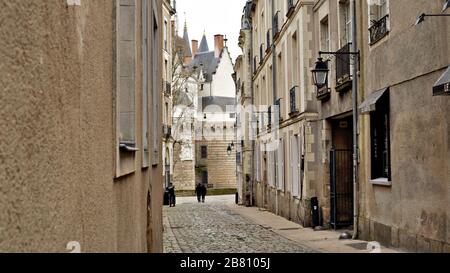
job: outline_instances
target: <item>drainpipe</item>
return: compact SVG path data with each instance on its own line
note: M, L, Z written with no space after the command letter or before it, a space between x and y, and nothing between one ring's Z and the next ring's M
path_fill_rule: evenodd
M354 206L354 226L353 239L356 239L358 236L358 219L359 215L358 206L358 200L357 196L358 190L358 155L359 151L358 140L358 94L357 96L358 88L358 66L360 55L353 55L354 59L353 60L352 68L353 72L353 90L352 94L353 112L353 144L354 142L353 151L353 188L354 196L353 200ZM352 13L352 38L351 51L356 53L358 49L357 40L357 31L356 0L351 0L350 6Z
M277 96L277 80L276 76L277 74L276 57L276 53L275 38L274 40L275 33L273 33L275 24L275 14L276 12L275 1L271 1L272 3L272 46L271 44L272 52L272 68L273 76L272 74L273 94L273 102L272 106L276 104ZM277 216L279 214L278 207L278 188L276 188L276 212ZM276 130L275 126L272 126L272 130ZM273 119L272 119L274 123L278 122ZM275 170L274 175L277 171L275 166Z
M253 119L255 114L254 111L254 93L253 80L254 69L252 63L252 58L249 59L250 65L250 75L251 83L250 87L251 95L251 115L249 125L250 123L249 129L249 133L251 132L252 133L251 137L252 137L251 165L251 174L250 181L251 185L250 198L250 206L253 206L254 189L255 179L255 159L254 161L255 153L255 147L256 145L255 140L253 134L253 130L250 130L250 126L253 126ZM253 47L253 25L251 22L250 27L250 38L249 36L250 42L250 56L254 57L253 56L254 52Z

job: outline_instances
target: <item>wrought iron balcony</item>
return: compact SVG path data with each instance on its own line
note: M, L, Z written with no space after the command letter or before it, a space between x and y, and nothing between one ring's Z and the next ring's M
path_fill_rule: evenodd
M281 109L281 99L277 99L275 103L275 107L276 105L278 109L278 114L279 120L282 120L283 119Z
M263 61L265 56L264 43L260 45L260 65Z
M280 29L280 11L277 11L275 15L273 17L273 36L275 40L278 36Z
M172 135L172 127L168 125L163 125L163 137L167 139L171 137Z
M253 63L254 67L254 72L255 74L258 68L258 59L257 61L258 56L255 56L254 59L254 63L253 61L254 65Z
M171 96L171 83L169 82L165 82L165 87L164 94L167 96Z
M290 111L289 115L293 115L299 112L299 110L297 104L297 99L299 92L299 88L300 87L296 86L292 88L291 87L290 94Z
M266 52L268 52L270 50L271 46L271 30L270 28L267 32L266 37L266 43L267 47L266 48Z
M336 91L340 92L348 89L351 88L351 81L352 79L350 70L351 64L351 55L349 54L337 54L336 57ZM349 52L351 47L351 42L344 46L344 47L337 51L338 53Z
M370 39L370 44L373 45L387 35L389 31L388 28L388 23L389 15L384 16L384 17L377 21L372 21L372 25L369 29Z
M287 7L288 11L286 15L286 17L290 17L294 12L295 11L295 7L294 0L287 0Z
M323 86L322 88L318 89L317 94L317 99L320 100L325 100L327 99L331 96L331 92L330 88L327 87L329 86Z
M272 124L272 106L269 106L268 109L268 126L270 127Z

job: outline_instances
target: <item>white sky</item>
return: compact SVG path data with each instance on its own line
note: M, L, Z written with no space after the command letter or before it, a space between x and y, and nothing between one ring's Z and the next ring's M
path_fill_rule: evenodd
M185 17L187 21L190 41L194 39L200 42L205 30L208 41L209 49L213 51L214 45L214 34L221 34L226 35L228 42L227 44L234 62L237 56L243 53L242 52L238 45L238 40L241 23L241 19L244 6L247 0L177 0L177 10L180 30L178 35L182 36L184 27Z

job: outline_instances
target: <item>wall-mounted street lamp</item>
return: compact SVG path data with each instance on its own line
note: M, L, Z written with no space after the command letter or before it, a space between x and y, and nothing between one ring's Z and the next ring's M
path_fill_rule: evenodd
M319 51L319 56L320 56L316 62L315 68L312 70L313 76L313 80L315 85L319 90L323 87L328 85L328 75L330 70L329 70L327 61L323 61L322 55L352 55L356 57L358 59L354 60L357 62L359 58L360 54L360 52L331 52Z
M416 20L415 24L416 26L424 22L426 17L450 17L450 14L428 14L422 13L424 14L419 15ZM448 4L446 5L450 5L450 1L446 3Z
M444 95L449 96L450 94L450 65L447 69L437 82L434 84L433 89L433 96L440 96ZM415 25L416 26L424 22L426 17L450 17L450 14L428 14L422 13L422 14L418 16L416 20ZM450 8L450 0L446 0L443 7L443 12L449 8Z
M449 8L450 8L450 0L446 0L445 4L444 2L443 11L444 11Z
M322 57L319 57L316 63L315 67L312 71L313 75L313 79L314 83L319 89L323 87L328 85L328 76L329 70L328 65L326 61L324 61Z

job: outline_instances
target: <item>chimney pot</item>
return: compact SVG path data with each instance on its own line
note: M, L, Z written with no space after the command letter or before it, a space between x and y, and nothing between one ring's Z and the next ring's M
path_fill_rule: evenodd
M192 56L195 57L195 56L198 52L198 40L193 40L191 41L192 43Z
M219 58L222 51L224 47L224 35L218 34L214 36L215 44L215 58Z

